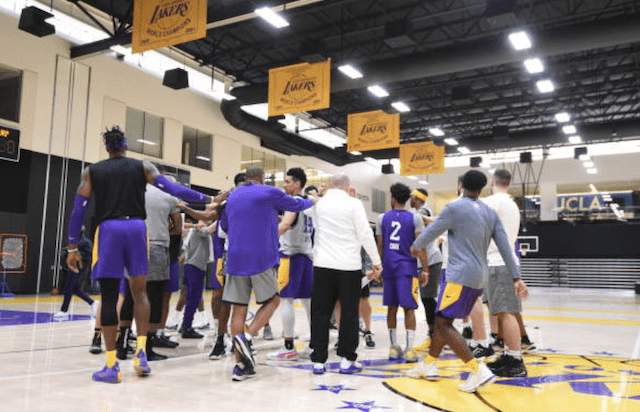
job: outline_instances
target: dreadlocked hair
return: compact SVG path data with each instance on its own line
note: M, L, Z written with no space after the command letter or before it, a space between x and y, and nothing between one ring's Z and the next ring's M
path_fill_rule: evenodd
M114 128L109 129L102 135L104 140L105 145L107 150L113 152L117 152L127 145L127 142L124 134L118 125L113 127Z

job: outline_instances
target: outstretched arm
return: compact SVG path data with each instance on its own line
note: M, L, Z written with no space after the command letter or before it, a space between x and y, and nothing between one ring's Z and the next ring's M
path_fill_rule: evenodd
M148 183L152 184L167 193L188 202L201 203L213 203L213 198L209 196L172 182L164 176L160 174L155 166L151 162L143 161L145 175Z
M68 245L67 265L70 270L76 273L83 267L81 255L79 253L77 245L80 240L80 234L86 211L88 207L90 198L92 193L92 185L89 168L85 168L82 173L81 177L81 181L77 190L72 211L68 225Z

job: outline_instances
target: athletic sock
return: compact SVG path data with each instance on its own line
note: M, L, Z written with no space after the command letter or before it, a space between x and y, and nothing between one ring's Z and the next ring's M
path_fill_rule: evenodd
M516 359L522 359L521 355L521 351L519 350L515 350L513 351L509 350L505 352L508 355Z
M136 354L140 350L141 350L146 353L146 350L147 336L142 336L138 335L137 340Z
M389 329L389 334L390 342L391 346L395 346L397 344L397 340L396 329Z
M408 349L413 347L413 343L415 332L415 330L406 330L406 348Z
M116 363L116 350L112 350L110 351L106 351L106 356L107 362L106 366L110 368L112 368Z
M474 373L480 372L479 371L479 365L476 359L474 358L473 358L468 362L466 362L466 366Z
M284 344L286 349L289 350L293 350L294 348L294 340L292 339L285 339Z
M480 340L477 342L483 346L483 347L488 348L490 344L490 340L488 339L484 339L486 340Z
M438 359L430 355L427 355L427 356L424 361L425 364L430 364L436 361Z
M472 327L472 323L470 322L463 322L463 328L470 327Z

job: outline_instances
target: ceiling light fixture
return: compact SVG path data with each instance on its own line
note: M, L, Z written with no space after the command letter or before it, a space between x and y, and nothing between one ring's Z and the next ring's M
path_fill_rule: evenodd
M586 154L583 154L579 155L579 160L585 162L590 161L591 159L590 155Z
M532 44L530 39L526 32L522 31L511 33L508 37L514 49L519 51L531 48Z
M439 137L444 136L445 133L439 128L435 127L437 128L430 128L429 131L433 136Z
M593 161L585 161L583 164L584 167L587 168L591 168L595 167L595 165Z
M378 85L368 86L368 91L378 97L385 97L389 96L389 94L385 89Z
M457 140L453 138L445 138L444 140L445 144L449 145L450 146L455 146L459 144Z
M565 123L569 121L570 121L570 115L566 112L560 112L554 115L557 122L561 123Z
M536 83L536 85L538 89L541 93L549 93L554 91L555 87L552 81L547 79L548 80L541 80Z
M596 168L589 168L588 170L587 168L587 173L590 174L597 174L597 172L598 172Z
M457 151L463 154L469 154L471 151L466 147L458 147Z
M534 74L539 73L544 71L544 66L542 62L539 58L532 58L524 60L524 65L526 69L530 74Z
M403 102L397 101L399 102L394 102L390 105L398 111L403 113L411 111L411 109Z
M576 127L573 125L565 125L567 126L563 126L562 130L564 134L572 135L576 133L577 131Z
M275 27L277 28L281 28L289 26L289 22L285 20L282 16L267 7L263 7L255 10L254 12L259 16Z
M350 153L353 155L359 156L363 154L362 153L358 151L351 151Z
M414 176L407 176L408 179L414 180L418 180L418 177Z
M426 181L423 180L418 182L423 185L427 185L430 184Z
M569 139L569 143L574 144L578 144L582 142L581 136L575 135L571 136L569 136L568 141Z
M352 66L348 64L340 66L338 68L342 73L346 75L352 79L358 79L363 77L363 74Z

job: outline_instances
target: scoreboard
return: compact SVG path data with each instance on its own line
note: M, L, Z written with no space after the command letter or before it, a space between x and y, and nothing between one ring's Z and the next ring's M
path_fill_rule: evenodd
M0 126L0 159L15 161L19 161L19 145L20 131L18 130L2 126Z

